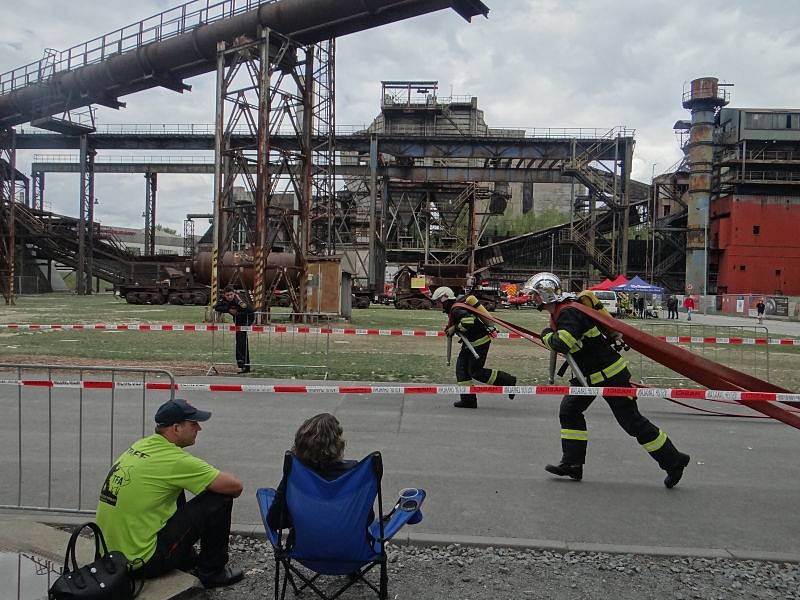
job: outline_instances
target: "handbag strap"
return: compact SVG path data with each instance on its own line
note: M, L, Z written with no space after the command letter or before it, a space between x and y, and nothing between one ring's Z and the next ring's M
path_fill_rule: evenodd
M88 528L92 531L94 539L95 551L94 561L101 558L100 549L102 544L103 553L102 557L108 554L108 548L103 533L97 524L91 521L82 524L73 531L68 542L64 562L64 572L70 572L69 565L71 558L72 567L75 572L79 570L76 557L76 545L78 537L83 530Z

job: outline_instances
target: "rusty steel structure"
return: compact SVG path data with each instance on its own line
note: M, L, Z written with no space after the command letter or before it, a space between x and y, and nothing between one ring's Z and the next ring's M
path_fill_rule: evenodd
M728 104L729 97L725 89L720 87L718 78L701 78L692 81L689 90L684 92L683 107L691 111L691 126L687 151L690 169L687 207L686 262L686 279L685 286L688 293L701 293L707 296L708 284L708 260L709 242L708 235L712 197L712 193L719 193L719 163L715 156L718 148L714 140L716 116L720 108Z
M0 129L0 291L6 304L15 304L15 287L14 283L16 262L15 252L16 246L15 232L16 186L15 182L16 162L15 133L13 129Z
M117 108L124 107L119 97L154 87L163 87L181 92L191 89L183 81L188 78L217 70L217 46L221 41L231 45L239 36L257 40L260 30L267 28L290 37L299 45L312 45L321 41L440 10L452 8L467 20L490 11L480 0L224 0L212 4L206 0L194 0L67 50L48 54L43 59L0 75L0 126L8 127L51 117L79 107L96 104Z
M230 0L214 3L196 0L65 51L48 51L43 59L0 76L0 127L8 128L30 121L33 125L68 135L80 135L81 173L77 293L91 293L95 150L85 135L95 130L92 103L122 109L121 96L158 86L182 92L192 89L183 80L205 72L217 71L217 114L215 136L215 225L213 264L231 245L230 231L237 230L240 243L249 244L255 268L256 307L263 308L269 302L263 283L271 242L268 233L275 192L282 183L296 195L298 207L283 211L280 220L296 251L300 270L304 269L309 252L333 254L333 216L335 211L334 156L335 37L451 7L467 21L490 10L479 0ZM146 254L154 250L156 175L148 172L145 209ZM232 183L241 178L254 199L254 214L234 205ZM232 124L246 124L255 139L248 147L231 145ZM296 134L296 143L281 147L275 137L286 118ZM73 118L73 110L90 105L90 125ZM41 208L43 201L43 177L35 177L34 201ZM234 79L248 72L251 84L235 90ZM217 292L217 266L212 269L212 300ZM302 313L306 296L300 289L295 304ZM12 278L9 295L13 298L13 261L5 260ZM12 227L4 239L12 249L15 244ZM226 114L225 103L230 101L234 108ZM255 181L249 166L255 166ZM295 89L281 88L286 82Z

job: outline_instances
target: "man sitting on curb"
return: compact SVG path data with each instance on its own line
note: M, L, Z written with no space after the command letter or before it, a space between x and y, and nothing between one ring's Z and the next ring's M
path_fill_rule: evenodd
M142 578L158 577L174 569L194 572L206 588L232 585L243 578L242 570L228 566L228 548L233 500L243 492L242 482L233 475L219 470L183 449L194 444L202 423L210 418L210 412L197 409L183 399L173 399L161 405L155 415L155 433L137 441L120 456L110 470L101 491L97 511L97 522L105 535L109 549L122 552L134 565L136 576ZM193 494L195 498L186 502L185 489ZM196 553L193 546L200 539L200 554Z

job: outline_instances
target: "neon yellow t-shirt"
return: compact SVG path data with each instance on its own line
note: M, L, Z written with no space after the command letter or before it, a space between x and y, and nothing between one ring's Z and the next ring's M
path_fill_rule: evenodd
M177 498L184 489L196 495L204 491L217 476L220 471L201 459L190 454L157 433L137 441L119 457L110 470L101 491L95 519L103 532L110 550L120 551L130 560L141 559L146 562L155 552L158 533L177 510Z

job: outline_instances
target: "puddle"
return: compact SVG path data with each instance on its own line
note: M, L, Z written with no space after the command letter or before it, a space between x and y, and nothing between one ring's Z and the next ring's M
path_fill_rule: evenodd
M47 600L49 587L60 575L62 565L55 563L51 560L29 552L0 552L0 588L3 598L11 600Z

